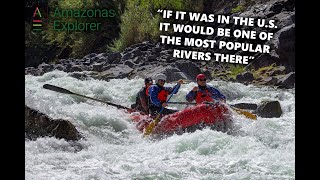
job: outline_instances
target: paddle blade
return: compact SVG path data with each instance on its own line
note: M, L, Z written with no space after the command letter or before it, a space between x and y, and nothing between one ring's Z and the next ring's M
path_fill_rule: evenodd
M48 84L44 84L43 87L43 88L54 91L66 94L74 94L74 93L66 89L52 85Z
M242 110L232 107L233 111L234 110L239 114L245 115L246 117L251 119L256 120L257 118L257 116L256 115L251 113L247 111Z
M150 135L153 131L154 128L156 124L155 125L155 121L152 121L146 128L144 132L144 136Z

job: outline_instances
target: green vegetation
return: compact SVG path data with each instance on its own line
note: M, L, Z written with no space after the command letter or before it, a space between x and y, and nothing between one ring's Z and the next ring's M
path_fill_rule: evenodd
M131 0L126 2L126 9L121 18L121 26L120 37L114 41L112 49L114 51L121 51L125 48L133 44L145 41L149 41L154 42L158 40L160 33L159 29L160 17L159 13L157 13L157 9L163 9L182 10L188 8L188 0L178 0L174 1L170 0Z
M274 63L268 66L265 66L260 68L255 71L253 71L253 74L254 78L262 77L266 77L270 75L267 73L271 71L276 67L277 67L276 63Z
M117 38L119 35L119 30L120 16L118 13L122 11L123 7L123 0L108 1L102 0L65 0L61 1L49 1L48 7L49 11L45 11L43 7L39 7L43 20L47 20L48 24L43 24L43 31L32 31L31 27L32 25L32 17L35 10L35 5L30 5L25 7L28 13L29 17L25 17L25 37L26 55L25 64L28 66L36 65L40 62L48 62L53 61L56 59L73 57L74 58L81 58L86 55L92 53L97 53L106 52L107 46L111 44L113 39ZM105 9L114 11L116 16L104 17L97 16L84 18L80 17L62 16L58 17L53 15L58 8L61 12L65 9L77 9L81 12L87 9L93 10L94 9ZM81 23L85 25L87 24L100 25L95 28L90 27L89 30L70 31L63 29L64 25L75 25ZM38 49L39 45L42 49ZM91 29L97 29L95 31Z
M232 64L230 65L229 66L229 70L230 74L229 75L230 77L235 79L238 74L245 72L245 66L241 64L235 64L237 65Z
M32 31L32 17L35 10L35 3L30 0L26 0L26 4L25 8L27 16L25 18L25 34L26 38L25 43L27 49L25 63L27 66L39 64L37 62L48 62L63 58L81 58L86 55L92 53L98 53L114 51L120 51L133 44L148 40L154 42L158 40L160 32L159 31L160 13L157 12L158 9L165 9L180 10L197 9L201 12L202 3L196 6L192 5L193 0L178 0L174 1L168 0L115 0L111 1L99 0L76 0L48 1L49 14L45 14L45 9L40 9L43 17L47 17L48 23L43 26L45 30L36 32ZM113 9L116 13L115 17L109 18L101 17L83 18L68 16L54 16L54 13L57 8L60 10L67 9L77 9L81 10L86 9ZM76 25L76 22L85 24L94 23L100 23L97 31L87 31L83 30L73 31L63 30L63 24L68 25ZM40 45L41 49L37 49Z
M242 5L239 5L234 8L232 8L231 13L235 13L244 11L245 9L246 8Z
M233 13L242 12L246 10L246 8L250 6L255 3L254 0L243 0L245 1L240 1L240 5L239 3L236 7L232 8L231 13Z

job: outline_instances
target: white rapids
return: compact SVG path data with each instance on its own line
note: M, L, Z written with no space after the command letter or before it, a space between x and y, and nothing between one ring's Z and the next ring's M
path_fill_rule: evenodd
M284 90L267 87L246 86L242 84L222 81L212 81L208 82L226 95L228 103L232 104L241 102L258 103L264 100L276 100L280 102L283 114L280 118L258 118L256 122L234 113L234 121L237 128L237 133L232 135L208 129L209 128L179 135L173 135L160 140L152 141L145 139L130 120L130 115L123 110L97 102L72 95L63 94L41 88L45 84L50 84L64 88L76 93L92 97L128 107L135 101L135 94L143 85L143 79L115 79L108 81L90 79L86 80L79 80L72 77L67 72L53 71L40 76L25 75L25 102L27 106L40 111L55 119L60 118L70 121L85 138L76 142L69 142L63 139L44 137L33 141L25 139L25 179L30 180L75 180L138 179L214 179L218 180L251 179L295 179L295 89ZM192 82L182 85L177 95L172 96L172 101L184 101L185 94L197 84ZM169 105L174 108L181 109L186 105ZM172 82L166 86L174 86Z

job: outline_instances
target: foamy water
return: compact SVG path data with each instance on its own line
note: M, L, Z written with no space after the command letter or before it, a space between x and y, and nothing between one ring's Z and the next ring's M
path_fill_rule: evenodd
M234 113L235 125L238 131L233 135L229 135L208 129L180 135L174 135L161 140L152 141L144 138L131 121L129 115L123 110L97 102L71 95L63 94L41 88L45 84L50 84L65 88L73 92L129 107L135 101L135 95L143 84L143 79L116 79L108 81L90 80L81 81L71 77L67 73L59 71L53 71L37 77L29 75L25 75L25 100L27 105L44 113L53 118L62 118L72 122L85 138L76 142L68 142L62 139L48 138L39 138L35 141L25 140L25 167L26 179L44 180L53 179L71 180L112 179L229 179L295 179L295 97L294 90L280 90L264 87L247 86L237 83L218 81L207 82L214 86L227 96L227 102L231 104L242 102L253 103L258 103L264 100L278 100L284 113L280 118L258 118L256 122ZM183 84L177 94L172 97L171 101L184 101L185 94L197 84L193 83ZM170 106L177 109L183 109L185 105L171 105ZM174 86L169 82L168 86Z

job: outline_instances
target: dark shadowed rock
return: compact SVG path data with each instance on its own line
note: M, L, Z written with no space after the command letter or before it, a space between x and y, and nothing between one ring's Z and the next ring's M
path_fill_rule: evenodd
M133 58L133 56L134 58L133 53L130 52L125 54L122 56L122 61L125 61Z
M280 117L282 114L282 110L279 102L277 101L262 101L258 106L258 107L255 113L259 116L262 117L267 118Z
M278 38L277 51L277 52L279 55L280 61L281 59L280 63L285 65L292 71L296 70L295 69L295 24L285 27L275 34L275 38Z
M62 64L58 64L54 66L54 69L62 71L65 71L66 70L65 66L62 65Z
M295 23L295 12L289 12L286 11L282 12L272 17L272 19L276 20L278 22L277 24L277 28L281 29L287 26L291 25Z
M265 77L267 78L263 78L262 81L258 84L267 85L275 85L278 81L278 79L274 77Z
M25 74L27 74L36 75L37 73L37 69L36 69L33 67L28 67L26 68L25 69Z
M70 72L79 72L83 71L83 65L73 65L72 67L71 65Z
M169 82L176 81L180 79L187 79L186 75L177 68L172 68L174 67L167 66L164 71L163 73L167 76L167 81Z
M133 68L135 64L135 63L132 62L132 60L127 60L127 62L126 60L124 64L130 67L131 68Z
M260 54L262 55L257 55L259 56L247 66L246 65L246 69L250 69L252 67L256 70L262 67L269 66L273 64L274 63L275 63L279 62L279 58L277 54Z
M288 89L290 88L294 88L295 82L295 72L291 72L285 75L281 78L278 81L276 85L280 87L278 88L284 88Z
M155 55L149 55L148 57L147 55L147 60L150 62L152 62L156 60L157 58L157 56Z
M269 10L266 15L268 18L272 16L281 12L284 7L284 3L283 1L279 1L274 3L273 3L268 10Z
M144 58L140 56L138 57L134 57L132 61L133 62L137 64L141 63L141 62L145 61L145 58Z
M87 59L86 58L90 59L98 55L96 53L92 53L90 54L89 54L83 57L83 59Z
M34 140L35 139L39 137L49 136L50 137L54 137L59 139L74 140L78 140L82 137L73 124L68 121L60 119L53 119L42 113L36 110L32 109L27 106L25 106L25 134L26 138Z
M74 72L68 75L70 76L80 80L87 80L88 79L88 75L87 75L83 72Z
M286 68L283 66L279 66L274 68L273 69L269 74L271 76L282 75L286 73Z
M128 66L123 64L119 64L104 71L99 74L98 79L109 80L109 79L120 78L124 78L128 77L129 74L135 70L133 69Z
M41 63L38 67L38 68L43 70L44 72L48 72L53 70L54 69L53 65L48 64L44 63Z
M189 80L195 80L195 78L198 74L202 73L201 69L194 63L190 61L180 60L179 60L174 63L174 64L180 71L184 73ZM208 76L207 79L210 79Z
M250 72L244 72L242 73L237 75L236 78L237 81L242 83L245 82L250 82L254 80L254 77L252 73Z
M112 54L108 55L107 60L108 63L110 64L114 62L115 61L119 62L121 58L122 57L120 53L116 52L114 53L110 53Z
M102 71L102 67L103 67L105 63L96 63L92 65L92 69L95 71L101 72Z

